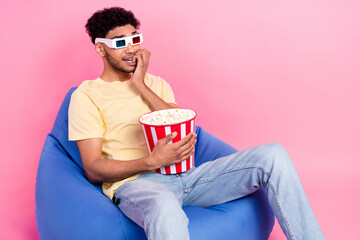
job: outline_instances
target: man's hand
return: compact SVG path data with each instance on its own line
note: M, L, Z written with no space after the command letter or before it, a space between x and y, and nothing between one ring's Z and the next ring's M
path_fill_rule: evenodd
M143 87L141 86L145 85L144 80L147 69L149 65L149 60L151 53L145 49L141 49L137 52L136 52L133 58L135 59L137 63L136 68L132 77L133 85L134 83L135 87Z
M148 163L151 169L155 170L155 169L173 164L178 163L190 157L194 153L195 149L196 137L197 136L193 131L184 138L179 141L172 144L166 144L170 141L176 137L177 133L175 132L168 135L164 138L158 141L156 145L150 155Z

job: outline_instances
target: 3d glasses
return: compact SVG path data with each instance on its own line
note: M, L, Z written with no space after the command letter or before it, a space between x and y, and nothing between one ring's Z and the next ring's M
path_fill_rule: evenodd
M141 33L139 34L133 35L128 37L111 39L101 38L97 38L95 39L95 43L99 43L98 42L106 44L109 48L112 48L117 49L122 48L128 46L129 42L132 45L137 45L142 43L143 42L143 38Z

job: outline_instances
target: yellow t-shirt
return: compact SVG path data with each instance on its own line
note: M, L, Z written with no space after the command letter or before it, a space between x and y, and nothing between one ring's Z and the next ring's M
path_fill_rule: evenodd
M110 82L98 78L95 80L87 80L81 83L77 89L72 93L68 112L69 126L69 141L100 137L103 138L102 155L103 159L128 160L133 160L147 156L148 152L146 144L138 118L143 114L151 111L148 105L137 90L132 84L131 80L123 82L118 81ZM161 78L147 73L145 77L145 84L154 92L167 103L176 103L173 92L169 84ZM129 178L115 182L104 182L102 186L103 193L111 199L113 198L115 191L122 183L136 178L141 174L138 174Z

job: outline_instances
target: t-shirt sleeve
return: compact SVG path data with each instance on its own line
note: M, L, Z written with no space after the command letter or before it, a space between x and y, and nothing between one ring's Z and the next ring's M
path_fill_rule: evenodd
M103 137L104 129L103 121L100 113L99 109L87 94L79 90L75 90L72 95L71 98L68 113L68 119L69 141L72 141L91 138Z
M164 80L160 78L162 82L162 98L165 102L170 103L176 103L175 97L171 87L169 83L168 83Z

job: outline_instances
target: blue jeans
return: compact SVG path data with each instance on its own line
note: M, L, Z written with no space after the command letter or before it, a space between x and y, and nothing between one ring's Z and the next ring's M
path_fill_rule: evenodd
M202 207L209 207L244 197L262 187L266 190L268 200L277 219L287 239L298 239L314 240L324 239L323 235L306 196L295 168L285 148L280 143L269 143L241 151L203 164L184 173L171 175L164 175L156 173L148 173L140 175L137 179L125 183L115 192L115 202L123 213L144 229L148 239L178 239L189 239L188 226L188 218L182 209L182 205L190 205Z

